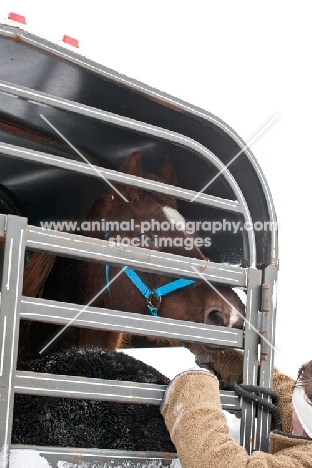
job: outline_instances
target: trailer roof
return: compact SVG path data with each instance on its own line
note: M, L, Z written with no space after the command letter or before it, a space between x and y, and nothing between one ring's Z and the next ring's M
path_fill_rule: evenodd
M174 160L178 175L178 185L187 191L200 191L211 179L216 178L203 192L217 200L215 205L207 206L197 203L190 203L183 196L179 201L179 208L187 219L225 221L234 222L241 219L241 214L232 208L221 211L217 205L218 199L237 202L237 193L241 193L252 223L276 222L274 207L266 180L255 158L242 140L226 123L209 113L88 60L81 56L14 27L0 26L1 53L0 61L0 79L2 83L0 98L0 140L5 143L81 162L81 157L49 126L42 116L50 122L93 164L115 170L132 151L142 150L144 164L149 171L157 170L167 153ZM79 219L95 196L106 189L102 180L75 173L75 177L65 169L8 157L5 151L1 150L0 158L1 170L0 183L31 224L53 219ZM211 233L214 248L204 253L214 261L240 264L246 255L242 233ZM277 261L277 242L274 234L260 230L255 232L255 257L258 264L269 264ZM106 120L98 116L97 109L105 112ZM219 176L221 164L230 166ZM114 116L120 116L121 126ZM50 98L57 97L57 103Z

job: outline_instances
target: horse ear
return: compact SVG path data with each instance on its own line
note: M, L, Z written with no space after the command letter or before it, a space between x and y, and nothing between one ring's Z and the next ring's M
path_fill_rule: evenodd
M120 167L120 171L128 174L138 176L142 176L143 172L141 164L141 152L138 151L133 153L124 161Z
M141 164L141 151L136 151L131 154L122 164L119 169L121 173L122 172L127 174L136 176L141 177L143 176L143 172ZM131 186L121 186L123 185L117 187L123 195L129 200L135 201L139 200L139 193L137 189Z
M163 164L160 170L159 174L164 181L166 183L175 186L177 181L176 170L175 166L173 162L169 156L166 156Z

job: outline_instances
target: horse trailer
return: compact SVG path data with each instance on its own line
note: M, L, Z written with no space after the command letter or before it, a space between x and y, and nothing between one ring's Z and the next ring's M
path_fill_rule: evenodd
M51 466L134 467L170 467L176 455L172 453L31 446L11 444L14 397L16 393L80 398L92 392L94 399L112 399L110 386L104 379L96 392L91 378L79 383L77 378L56 376L48 381L43 374L16 370L20 320L35 320L63 325L73 318L64 304L50 306L44 298L29 299L22 294L24 265L35 251L121 267L130 265L138 271L162 273L175 278L181 275L190 280L200 280L216 286L227 286L240 289L246 293L246 315L243 329L231 329L233 333L227 338L228 327L200 324L195 336L191 323L172 319L160 320L122 311L107 318L106 323L92 323L92 328L131 332L139 337L151 336L169 338L175 333L182 342L213 343L244 349L244 384L271 388L274 356L274 332L276 312L276 287L278 264L276 217L269 187L256 159L244 141L224 122L210 113L120 74L67 49L13 26L0 25L0 240L1 294L0 337L1 349L0 370L1 392L0 411L2 423L0 431L3 468L9 466L9 455L20 450L33 450L45 458ZM154 194L167 194L177 200L180 213L198 227L198 236L202 239L209 237L209 243L202 242L202 251L209 261L178 257L178 268L174 254L167 255L129 245L112 245L105 239L94 242L81 234L42 228L42 223L54 220L80 220L93 199L106 190L109 184L132 186ZM271 416L267 410L239 397L232 391L220 391L223 408L241 415L241 443L249 454L254 450L267 450ZM146 173L156 173L167 154L173 160L177 173L177 185L173 186L133 175L126 177L118 169L127 156L134 151L141 151ZM147 395L154 405L160 405L165 386L152 385L147 389L129 382L123 386L116 381L114 401L146 403ZM89 328L92 307L84 306L84 327ZM260 373L256 372L260 358Z

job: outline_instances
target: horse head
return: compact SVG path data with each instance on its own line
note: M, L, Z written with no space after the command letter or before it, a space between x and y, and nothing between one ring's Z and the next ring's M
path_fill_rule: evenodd
M174 278L151 272L135 272L128 267L114 282L114 278L121 269L114 266L107 267L105 276L102 264L89 264L86 298L88 302L105 286L105 282L110 282L110 286L90 305L137 313L157 315L162 317L228 327L243 328L244 306L235 292L229 287L220 287L212 288L202 280L194 281ZM118 186L119 193L112 190L95 200L88 214L88 219L103 226L104 219L104 232L93 231L90 236L107 239L109 242L142 247L160 252L171 253L197 259L209 261L198 247L198 239L186 229L187 222L179 212L175 198L161 193L150 193L132 186ZM141 154L137 152L129 156L120 168L121 172L172 185L176 185L176 174L174 164L170 158L166 157L158 175L144 173L141 164ZM96 343L100 347L103 339L100 332L81 330L81 345ZM120 337L116 342L116 334L110 334L110 340L105 342L105 347L113 349L120 345ZM189 345L195 353L202 353L202 345ZM151 292L151 297L147 299L142 290ZM212 344L204 348L216 349Z

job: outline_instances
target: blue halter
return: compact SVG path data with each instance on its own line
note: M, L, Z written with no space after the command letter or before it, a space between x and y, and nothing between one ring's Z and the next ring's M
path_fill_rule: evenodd
M151 289L146 285L135 271L128 267L124 269L124 272L130 280L147 300L147 307L149 311L152 316L158 316L158 311L160 307L162 297L173 292L186 287L195 283L196 281L194 280L182 278L177 279L155 289ZM110 293L109 280L109 265L106 265L106 280L108 292ZM109 233L106 231L104 231L105 240L109 238ZM156 300L156 305L152 302Z
M151 315L158 316L158 311L160 307L162 297L168 294L188 286L195 283L195 280L193 280L182 278L177 279L155 289L148 288L135 271L129 268L125 268L124 272L131 281L137 288L146 299L148 309ZM151 301L156 300L156 305Z

